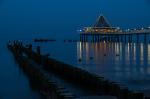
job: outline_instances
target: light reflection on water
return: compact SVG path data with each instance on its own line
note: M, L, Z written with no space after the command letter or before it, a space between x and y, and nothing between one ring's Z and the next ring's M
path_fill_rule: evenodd
M93 43L87 42L67 43L56 41L58 42L40 44L41 46L42 52L43 54L48 53L50 53L50 57L55 58L66 63L71 64L74 66L85 69L92 73L95 73L101 76L103 76L107 79L117 82L128 87L133 90L145 90L150 89L150 44L138 43L117 43L105 42ZM35 44L34 46L38 45L39 44ZM81 61L78 60L81 59Z
M82 59L81 63L80 61L79 63L80 67L85 69L91 72L105 77L113 81L119 82L119 83L127 86L131 89L136 90L142 90L147 88L150 89L150 84L148 84L150 81L150 44L138 43L110 43L102 42L98 43L78 42L77 45L77 59ZM93 57L93 59L89 58L92 57Z

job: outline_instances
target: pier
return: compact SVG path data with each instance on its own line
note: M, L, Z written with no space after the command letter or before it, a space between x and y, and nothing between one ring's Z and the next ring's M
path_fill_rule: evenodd
M127 87L119 85L117 82L112 82L108 80L103 77L98 76L94 74L92 74L87 71L76 67L59 61L52 58L49 58L48 55L41 55L40 48L40 46L38 46L35 52L32 48L32 45L30 44L27 46L20 42L9 42L7 46L13 54L19 65L28 75L30 79L30 77L36 79L37 83L38 81L40 85L48 97L50 92L51 93L53 92L55 97L51 99L80 99L80 97L75 96L74 93L71 93L67 91L64 90L67 89L63 87L58 85L55 81L56 80L52 79L50 75L53 74L57 77L63 79L63 80L81 88L82 89L87 90L94 94L95 95L100 96L105 95L114 97L112 99L116 99L115 96L118 99L148 99L148 97L145 97L143 93L139 92L134 92L128 89Z
M140 38L141 36L144 43L150 42L148 40L148 36L150 36L150 27L144 28L122 30L118 27L113 27L110 25L108 23L105 19L104 16L100 16L97 20L95 24L91 27L86 27L82 30L80 30L80 41L83 42L89 42L87 41L96 42L104 41L109 42L132 42L134 41L138 43L140 40Z

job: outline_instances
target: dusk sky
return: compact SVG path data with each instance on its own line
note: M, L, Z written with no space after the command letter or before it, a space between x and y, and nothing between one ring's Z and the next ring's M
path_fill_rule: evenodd
M66 36L71 37L69 36L75 35L77 38L77 34L76 30L79 29L83 28L85 26L89 26L93 24L98 16L101 14L103 14L112 26L119 26L122 28L131 28L136 27L149 26L150 24L150 1L148 0L94 0L96 1L90 0L73 0L75 1L69 0L0 0L0 28L1 32L0 33L4 35L3 37L8 37L8 33L12 37L20 37L24 36L28 37L30 36L34 36L35 34L34 32L44 35L49 36L59 37Z

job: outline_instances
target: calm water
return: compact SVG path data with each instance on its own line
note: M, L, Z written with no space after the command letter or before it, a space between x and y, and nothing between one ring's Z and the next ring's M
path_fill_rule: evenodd
M100 14L104 15L112 26L119 26L124 29L128 28L141 27L145 27L150 26L150 0L122 0L124 1L116 0L95 0L97 1L89 0L77 0L73 1L67 0L63 1L57 0L43 0L45 1L37 0L0 0L0 60L0 98L5 99L18 99L22 98L27 99L38 99L39 97L36 91L33 90L28 79L24 74L18 67L13 58L11 54L7 49L5 44L8 40L19 39L29 41L36 37L40 37L55 38L60 41L55 43L41 44L34 44L37 45L42 45L43 54L50 53L51 56L60 60L88 70L95 73L102 75L110 79L120 82L128 86L132 89L144 89L149 88L148 80L149 74L149 45L138 44L106 43L95 43L97 44L87 43L83 44L79 43L64 43L61 39L77 39L78 35L77 30L83 28L84 26L88 26L92 25ZM82 58L82 62L78 63L78 58ZM92 61L89 57L93 57ZM138 84L134 84L135 81ZM104 51L108 50L107 53ZM106 48L106 50L103 49ZM106 56L103 55L106 54Z
M56 42L44 44L40 44L42 45L42 50L43 54L50 53L51 57L55 58L59 60L87 70L92 73L94 73L98 75L103 76L107 79L117 82L122 85L129 87L129 89L134 90L149 90L150 88L150 78L149 80L150 74L150 44L138 43L122 43L112 42L114 43L109 42L105 42L93 43L87 42L81 43L83 42L71 43L67 43L60 41ZM81 63L77 60L82 59Z
M27 77L26 77L22 71L18 66L17 63L15 63L14 57L12 55L8 50L6 46L5 41L1 41L0 50L1 50L0 53L0 69L1 67L0 72L0 99L35 99L33 98L40 99L38 98L39 96L36 92L35 90L34 92L30 86L30 82L29 82Z
M136 90L140 90L149 89L150 87L150 83L149 85L150 79L149 80L150 74L150 44L146 44L140 43L139 44L133 43L125 43L127 44L121 43L82 43L78 43L79 48L77 52L78 52L77 56L82 59L84 60L80 63L79 63L82 68L84 68L93 73L95 73L99 75L102 75L108 79L118 82L122 85L128 86L130 88L128 89ZM90 57L93 57L93 59L90 59Z

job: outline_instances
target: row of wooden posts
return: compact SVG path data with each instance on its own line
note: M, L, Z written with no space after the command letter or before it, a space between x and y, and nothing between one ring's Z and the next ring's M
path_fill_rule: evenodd
M142 36L143 40L142 42L147 43L148 41L148 37L149 33L138 33L124 34L90 34L92 33L88 34L84 33L85 34L80 34L80 41L83 42L89 42L87 41L96 42L106 41L113 42L133 42L134 41L138 43L139 41L140 43L140 39ZM134 38L136 39L133 39Z
M8 45L8 47L15 57L15 59L18 63L19 65L28 77L30 82L34 88L35 89L40 93L42 97L40 98L45 99L74 99L77 97L72 93L71 93L63 86L58 85L53 79L52 79L50 74L46 72L40 64L39 60L40 52L40 48L38 45L37 50L36 48L38 54L34 53L32 53L34 57L37 62L36 62L32 60L30 55L24 56L24 54L22 53L23 50L28 52L25 53L31 54L30 50L32 49L32 45L30 44L28 45L28 49L26 50L22 47L22 43L16 41L12 43L9 42ZM22 51L21 50L22 48Z
M92 74L87 71L76 67L56 60L48 57L48 55L41 55L40 48L38 45L36 52L32 50L32 46L30 43L28 47L22 45L24 44L20 43L8 43L8 48L11 49L14 54L15 57L19 58L25 54L28 58L26 58L23 62L23 64L27 64L26 67L29 63L29 61L25 61L29 59L35 62L34 66L37 64L42 66L43 69L48 72L52 73L65 80L87 90L89 90L97 94L98 95L108 95L115 96L119 99L150 99L147 97L145 97L143 93L139 92L135 92L131 91L126 87L119 85L118 83L112 82L94 74ZM20 63L22 63L21 59L17 61ZM40 72L40 69L39 69L35 72ZM31 68L30 68L26 71L30 71ZM30 67L29 65L28 67Z

